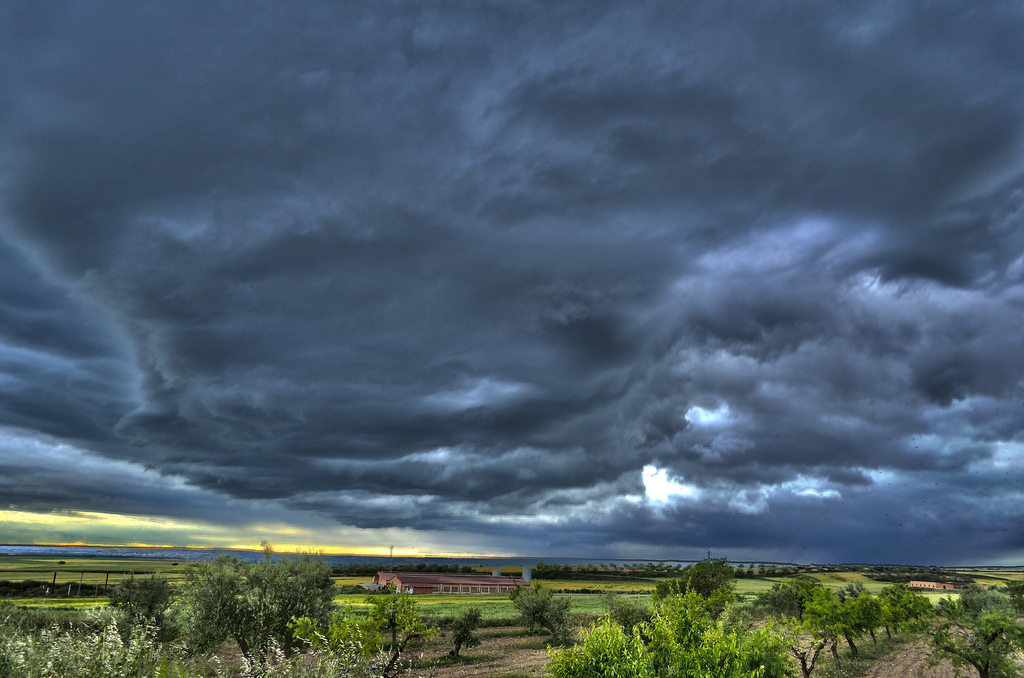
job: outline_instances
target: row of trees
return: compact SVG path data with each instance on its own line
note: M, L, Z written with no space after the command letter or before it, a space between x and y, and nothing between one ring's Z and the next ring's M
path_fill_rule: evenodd
M837 665L841 662L838 646L844 642L853 658L859 655L858 643L866 636L877 644L877 632L883 629L889 639L905 630L932 629L932 660L950 660L958 669L973 668L980 678L1007 678L1020 675L1019 656L1024 650L1024 629L1016 619L1024 610L1024 582L1013 583L1003 591L973 586L963 590L958 598L948 597L939 604L937 619L930 601L901 582L886 587L875 597L856 582L836 591L807 576L777 584L757 597L753 607L773 620L766 628L752 629L729 618L734 600L732 567L722 561L706 561L684 569L680 578L658 584L651 609L613 600L610 614L585 633L577 646L553 653L551 669L554 678L613 675L629 678L651 678L664 675L713 675L728 678L780 678L792 674L791 656L804 678L811 676L825 647Z

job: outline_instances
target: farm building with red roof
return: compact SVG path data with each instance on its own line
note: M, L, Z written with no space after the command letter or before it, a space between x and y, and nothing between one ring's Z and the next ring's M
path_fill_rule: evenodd
M373 579L373 583L379 586L391 586L402 592L417 594L448 593L459 594L509 594L516 586L529 587L531 583L525 579L508 576L497 576L482 574L409 573L405 572L378 572Z

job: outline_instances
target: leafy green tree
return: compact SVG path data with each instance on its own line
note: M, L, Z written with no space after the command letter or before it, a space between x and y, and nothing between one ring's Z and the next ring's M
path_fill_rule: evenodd
M810 678L817 665L820 654L827 643L827 638L816 636L806 622L801 621L795 617L789 617L782 624L780 628L781 636L792 657L796 660L798 666L804 678Z
M386 647L388 655L380 674L385 678L391 678L397 674L401 658L410 642L414 640L428 637L434 633L422 620L411 594L395 593L391 595L369 597L366 601L372 605L368 622L386 636L390 636L390 644Z
M367 616L354 614L350 606L334 613L326 629L322 629L318 622L308 617L294 618L290 625L294 632L294 639L305 643L315 651L328 653L334 660L338 668L352 668L363 664L380 653L382 648L382 638L378 630Z
M621 626L628 635L641 623L651 621L651 609L646 605L616 593L611 592L606 595L606 600L609 610L608 614L610 619Z
M877 598L862 590L857 597L847 597L843 604L844 612L847 617L847 621L854 635L859 636L866 632L870 635L873 643L877 644L875 630L882 625L882 605Z
M619 678L655 678L654 657L641 638L638 630L628 633L608 617L604 617L592 627L583 631L579 642L574 646L550 651L551 660L547 674L551 678L604 678L608 676Z
M804 620L805 626L815 639L823 640L829 647L830 652L836 665L840 665L840 660L837 649L839 637L850 639L849 632L848 619L838 598L832 590L820 587L812 591L811 599L805 604ZM852 651L856 657L855 645L850 643Z
M846 586L836 591L836 594L841 603L845 603L848 598L857 598L862 593L866 591L864 585L860 582L849 582Z
M651 638L650 650L655 656L656 675L713 676L724 678L772 678L791 675L790 666L785 656L786 650L781 638L769 627L750 632L727 628L723 621L715 618L716 611L712 602L692 591L684 596L672 596L658 602L652 623L647 626L646 634Z
M959 596L959 600L972 618L979 618L989 613L997 611L1013 611L1013 604L1009 597L997 589L993 588L986 589L974 583L962 589Z
M977 670L979 678L1012 678L1020 675L1021 665L1015 656L1024 650L1024 630L1017 621L1009 600L1000 605L993 596L972 596L969 591L965 601L963 595L958 599L947 597L940 602L940 611L943 621L932 637L933 660L949 659L957 669L970 666Z
M1024 581L1011 581L1006 584L1006 594L1009 598L1015 610L1019 614L1024 614Z
M482 621L481 611L475 607L471 607L453 619L450 624L454 647L449 653L453 658L458 658L463 647L471 648L480 645L481 641L474 633L480 626Z
M569 636L571 617L570 611L571 605L571 598L555 598L551 590L536 582L530 587L517 586L510 592L510 598L517 610L524 625L530 628L545 628L554 638L563 639Z
M289 625L293 618L307 617L321 628L325 628L333 610L333 584L330 566L308 556L300 558L247 564L232 558L222 556L213 561L192 564L185 572L185 580L177 601L188 648L193 652L204 652L214 648L227 638L234 639L248 663L264 663L269 648L275 643L288 653L293 649L295 639Z
M894 633L899 633L900 627L919 622L932 614L932 606L927 597L913 592L905 582L898 582L883 588L878 597L882 608L882 623L889 637Z
M785 678L793 675L781 639L770 627L753 631L727 628L722 621L713 619L709 601L692 591L682 596L669 596L656 605L650 622L642 622L630 634L607 616L582 634L580 642L575 647L552 650L549 675L555 678L603 678L610 675L619 678L657 678L661 676L714 676L718 678Z
M731 590L735 586L733 569L726 561L712 560L706 560L689 566L683 570L681 578L658 583L655 592L656 597L664 598L670 595L681 595L693 590L706 599L721 589Z
M163 625L164 615L172 600L172 589L170 584L165 578L154 575L149 577L128 577L122 578L118 585L109 592L110 605L121 610L132 617L141 617L154 620L159 627Z
M771 589L757 595L755 604L779 619L795 619L802 621L806 602L810 600L814 589L822 587L816 580L807 576L799 576L788 582L776 582Z

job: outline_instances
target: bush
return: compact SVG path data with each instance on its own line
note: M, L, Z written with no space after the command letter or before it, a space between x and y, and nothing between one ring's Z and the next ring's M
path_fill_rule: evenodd
M718 678L786 678L792 675L783 641L769 628L749 632L739 629L728 629L723 622L714 620L707 601L693 591L683 596L670 596L656 605L651 621L640 623L630 634L607 616L584 632L579 644L572 648L551 650L550 675L556 678L597 678L607 676L626 678L656 678L660 676L714 676Z
M656 598L664 598L670 595L680 595L692 591L707 599L723 589L730 593L735 585L733 578L733 569L726 561L708 560L687 567L683 570L681 578L657 583L655 593Z
M459 615L447 621L446 626L451 629L454 647L449 653L453 658L458 658L463 647L471 648L480 645L480 640L473 632L480 627L482 622L482 616L479 608L471 607Z
M569 636L571 618L570 614L571 598L554 598L552 591L535 582L530 588L518 586L510 593L510 598L519 613L522 623L530 629L541 628L546 629L555 639L564 639Z
M613 593L607 593L606 598L609 610L608 617L615 623L622 627L627 634L631 634L636 627L643 623L650 621L652 613L650 607L632 599Z
M167 627L165 613L170 604L172 595L171 586L165 578L154 575L150 577L124 578L109 594L110 605L122 611L131 620L135 618L149 619L159 628L161 639L170 639L174 634Z
M1021 665L1019 657L1024 650L1024 629L1018 623L1010 600L1000 592L966 589L958 599L944 598L939 605L943 621L933 636L932 645L934 659L949 659L957 669L970 666L976 669L980 678L1013 678L1020 675Z
M310 557L246 564L235 559L222 556L214 561L193 564L188 568L178 604L189 650L193 652L204 652L215 647L228 637L236 641L247 662L263 662L269 649L275 644L287 654L294 648L295 639L289 625L293 617L305 617L325 629L333 609L333 584L330 567Z

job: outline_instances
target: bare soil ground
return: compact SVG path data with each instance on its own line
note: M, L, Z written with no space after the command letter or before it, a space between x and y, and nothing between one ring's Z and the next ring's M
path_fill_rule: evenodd
M483 642L479 646L463 650L462 654L467 661L454 665L411 669L407 674L411 678L488 678L510 674L517 676L541 676L549 659L547 650L542 648L548 640L548 636L519 636L520 628L484 628L478 634ZM442 656L452 646L443 639L438 639L422 650L425 657Z
M945 662L935 667L929 667L928 660L928 638L923 638L912 643L902 646L894 652L878 659L863 676L867 678L954 678L955 674L952 664Z

